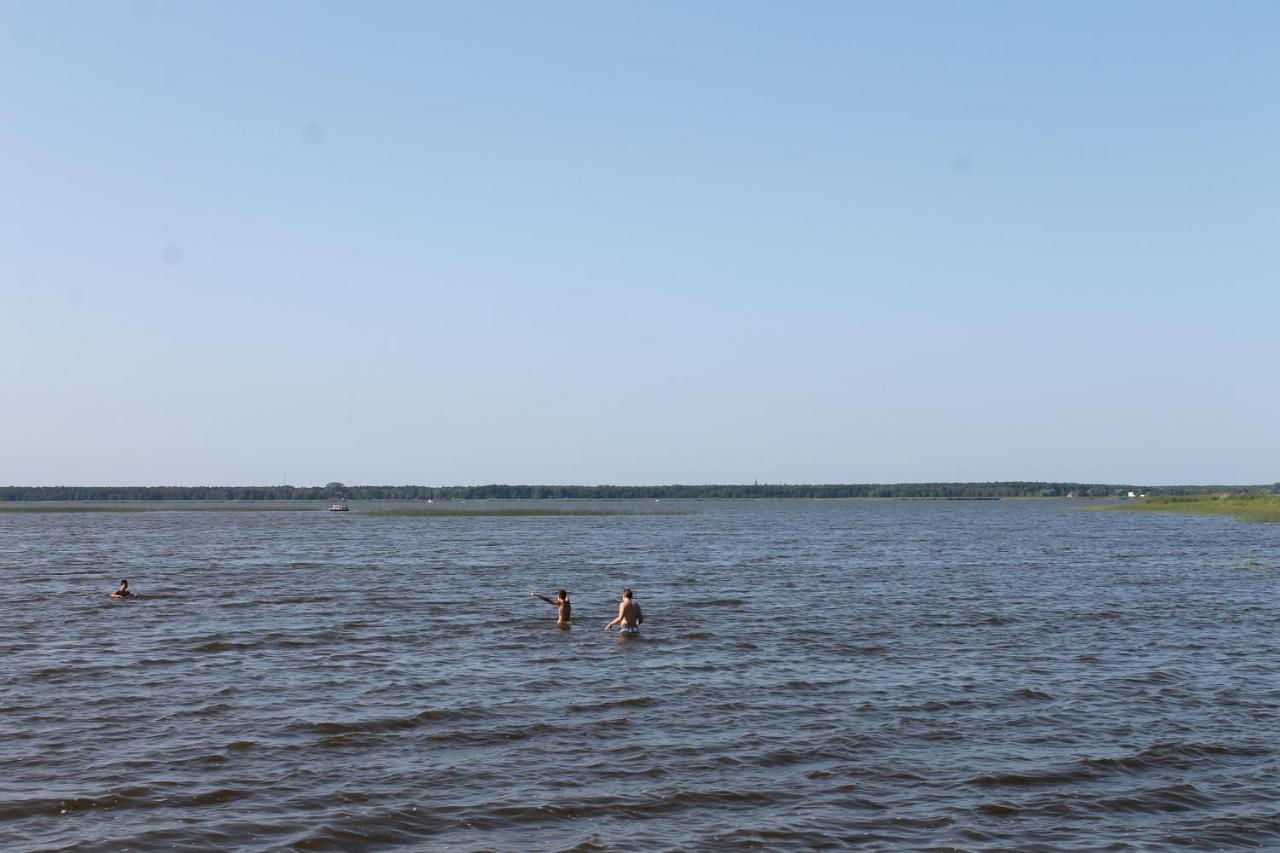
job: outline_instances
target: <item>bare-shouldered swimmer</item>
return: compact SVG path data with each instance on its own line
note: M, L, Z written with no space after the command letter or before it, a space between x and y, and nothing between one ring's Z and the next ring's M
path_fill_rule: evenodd
M116 599L124 599L135 598L136 594L132 592L128 589L128 580L121 580L119 587L116 591L112 592L109 597Z
M605 625L606 632L615 625L620 626L619 633L637 633L644 619L640 605L633 599L633 591L629 588L624 588L622 594L618 614L614 619Z
M537 598L547 603L557 607L558 612L557 619L557 624L566 626L570 624L571 616L571 604L566 590L561 589L557 592L555 600L536 593L530 593L530 597Z

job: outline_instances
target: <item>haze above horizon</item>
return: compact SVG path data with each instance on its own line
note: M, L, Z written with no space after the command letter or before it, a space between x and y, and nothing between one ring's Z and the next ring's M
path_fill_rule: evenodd
M1280 112L1275 107L1280 9L1275 3L592 3L12 2L0 2L0 323L5 350L0 482L29 485L168 483L556 483L881 483L1025 481L1174 484L1276 482L1280 407L1272 390L1280 260Z

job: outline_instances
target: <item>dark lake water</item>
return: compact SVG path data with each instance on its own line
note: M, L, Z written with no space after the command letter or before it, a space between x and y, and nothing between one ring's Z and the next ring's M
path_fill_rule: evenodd
M0 514L0 676L0 845L7 849L521 849L554 850L769 847L1108 849L1280 847L1280 680L1278 670L1280 527L1209 518L1081 511L1073 502L673 501L629 505L684 514L632 517L417 518L307 512L174 512L119 514ZM623 585L633 586L647 618L639 638L604 634ZM564 586L574 601L574 627L557 629L554 609L527 596ZM142 598L119 604L105 598L123 576Z

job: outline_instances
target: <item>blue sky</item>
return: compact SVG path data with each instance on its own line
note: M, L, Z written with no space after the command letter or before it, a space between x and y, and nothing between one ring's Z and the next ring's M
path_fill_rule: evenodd
M1280 6L1273 3L648 2L644 3L0 2L0 342L3 346L0 483L58 484L481 483L839 482L1022 479L1191 483L1280 481L1280 404L1274 391L1280 210Z

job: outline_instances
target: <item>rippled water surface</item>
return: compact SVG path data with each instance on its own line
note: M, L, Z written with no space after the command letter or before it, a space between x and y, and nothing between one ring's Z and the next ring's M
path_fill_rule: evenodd
M1069 502L695 501L629 505L681 514L616 517L378 517L359 512L172 512L115 514L0 514L0 564L8 593L0 601L0 838L8 849L362 849L366 848L619 849L829 846L1086 849L1280 847L1280 682L1278 670L1280 527L1213 518L1086 512ZM639 638L604 634L623 584L633 586L648 618ZM570 589L575 625L558 630L552 608L527 596ZM142 598L118 604L105 596L124 576Z

